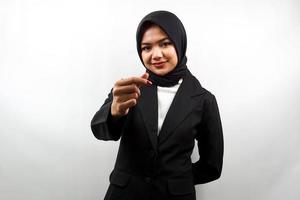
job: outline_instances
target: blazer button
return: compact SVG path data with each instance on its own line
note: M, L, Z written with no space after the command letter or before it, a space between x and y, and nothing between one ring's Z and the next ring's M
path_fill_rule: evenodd
M147 177L144 179L146 183L151 183L152 181L153 180L149 177Z
M154 150L150 150L149 153L152 158L153 156L154 158L155 154Z

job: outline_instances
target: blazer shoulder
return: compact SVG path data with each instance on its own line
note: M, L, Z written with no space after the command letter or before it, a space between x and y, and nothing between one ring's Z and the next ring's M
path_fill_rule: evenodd
M209 90L202 86L199 80L198 80L192 73L190 77L192 84L193 82L193 86L196 92L193 96L204 95L206 98L211 99L215 98L214 94Z

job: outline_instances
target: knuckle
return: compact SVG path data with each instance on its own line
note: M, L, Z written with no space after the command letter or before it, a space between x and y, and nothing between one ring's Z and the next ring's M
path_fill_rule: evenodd
M133 105L136 105L137 101L136 99L133 99Z
M114 86L118 86L120 84L121 80L119 80L115 82Z
M115 96L116 95L118 90L117 86L114 86L112 92Z
M140 89L137 89L136 93L137 93L139 97L141 94Z

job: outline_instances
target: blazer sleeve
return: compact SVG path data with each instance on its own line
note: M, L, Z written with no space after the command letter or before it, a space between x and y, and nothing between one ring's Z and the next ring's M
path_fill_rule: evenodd
M210 97L205 101L204 105L202 122L200 124L199 129L197 133L196 139L198 143L198 147L200 158L196 163L193 163L192 168L194 180L194 184L201 184L209 182L218 179L221 175L222 168L223 162L223 153L224 149L223 138L223 134L220 116L218 107L216 99L214 95L210 94Z
M107 141L107 140L111 140L118 141L121 136L125 121L126 117L126 116L116 119L112 118L111 113L111 106L113 98L112 91L112 89L104 103L101 107L96 113L92 119L91 124L91 129L94 135L97 139Z

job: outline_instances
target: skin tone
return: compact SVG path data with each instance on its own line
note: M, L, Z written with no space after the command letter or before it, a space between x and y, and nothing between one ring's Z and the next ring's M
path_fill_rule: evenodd
M171 71L177 66L178 60L175 47L164 31L157 26L153 25L146 30L143 36L141 43L141 47L142 51L141 54L143 62L147 69L160 76L165 75ZM115 84L113 90L113 101L111 105L111 114L114 118L118 118L127 114L128 114L130 108L136 105L140 94L140 87L144 85L148 85L153 84L148 80L149 74L145 72L142 76L138 77L131 77L124 79L118 80Z
M113 90L113 101L111 105L111 114L114 118L118 118L127 114L128 114L130 108L136 105L138 99L140 95L140 90L139 88L143 85L153 84L148 79L149 75L148 73L144 73L141 77L132 77L124 79L118 80L115 84Z
M178 62L176 50L173 44L166 34L159 26L153 25L145 31L141 42L141 46L142 50L141 54L143 62L147 69L160 76L164 76L175 68Z

